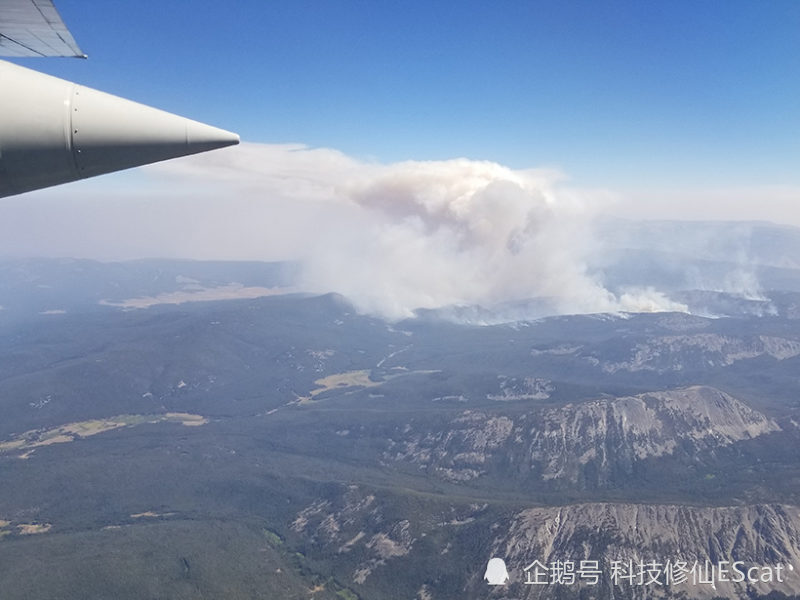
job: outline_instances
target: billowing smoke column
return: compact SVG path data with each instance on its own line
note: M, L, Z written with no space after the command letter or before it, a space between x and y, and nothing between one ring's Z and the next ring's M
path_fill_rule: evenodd
M274 211L303 213L307 218L297 236L302 238L303 287L311 292L340 292L362 310L395 319L412 315L415 309L475 305L496 309L499 305L535 298L546 299L550 312L569 313L624 311L686 310L654 290L636 290L617 297L587 274L584 260L597 246L591 235L591 223L597 211L597 197L560 187L558 172L543 170L513 170L494 163L461 159L444 161L406 162L387 165L361 162L335 151L294 146L259 146L246 144L234 155L199 157L187 165L201 166L203 177L213 176L236 185L249 197L256 195ZM276 217L265 208L264 236L285 237Z
M408 162L376 168L363 177L356 177L337 190L341 199L361 209L364 223L355 231L336 231L323 250L309 256L306 262L306 284L318 291L337 290L365 310L396 318L410 315L414 309L476 304L495 309L500 305L532 298L545 298L550 309L565 313L686 309L651 290L642 290L616 297L587 275L583 258L594 248L590 224L594 212L580 197L557 189L558 173L543 171L515 171L494 163L461 159L437 162Z

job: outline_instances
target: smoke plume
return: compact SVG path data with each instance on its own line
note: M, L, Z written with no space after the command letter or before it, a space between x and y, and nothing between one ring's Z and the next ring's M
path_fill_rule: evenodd
M591 232L594 218L608 201L608 194L570 189L556 170L514 170L492 162L459 159L442 161L412 161L386 165L357 160L336 151L295 146L267 146L246 144L235 151L214 153L161 167L162 172L187 174L220 184L229 193L232 185L240 197L256 198L272 208L272 214L255 209L253 217L262 220L264 236L286 236L270 226L285 219L285 212L300 211L307 217L301 230L295 231L294 250L303 263L302 287L312 292L340 292L362 310L394 319L410 316L415 309L470 305L493 307L534 298L544 299L560 313L685 310L686 306L673 302L652 288L630 289L616 296L587 272L586 259L599 247Z

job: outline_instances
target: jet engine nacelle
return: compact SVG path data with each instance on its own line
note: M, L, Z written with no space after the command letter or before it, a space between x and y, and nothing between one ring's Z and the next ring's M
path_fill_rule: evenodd
M240 143L236 134L0 60L0 197L11 195L164 160Z

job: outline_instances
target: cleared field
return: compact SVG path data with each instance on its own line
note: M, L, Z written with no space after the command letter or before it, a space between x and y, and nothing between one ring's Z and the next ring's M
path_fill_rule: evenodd
M43 430L30 430L0 443L0 454L19 452L18 457L25 459L38 447L71 442L75 440L89 437L124 427L132 427L143 424L153 424L165 422L179 423L185 426L200 426L208 423L208 419L202 416L188 413L167 413L162 415L121 415L104 419L97 419L66 424L55 428Z

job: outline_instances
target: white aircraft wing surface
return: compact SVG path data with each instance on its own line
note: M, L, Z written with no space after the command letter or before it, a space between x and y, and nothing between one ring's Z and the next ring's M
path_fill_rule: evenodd
M169 159L238 144L239 135L35 71L0 59L0 198ZM84 56L66 27L51 0L0 0L0 56L24 57L35 56Z
M85 57L65 25L51 0L0 0L0 56L13 57L53 56Z

